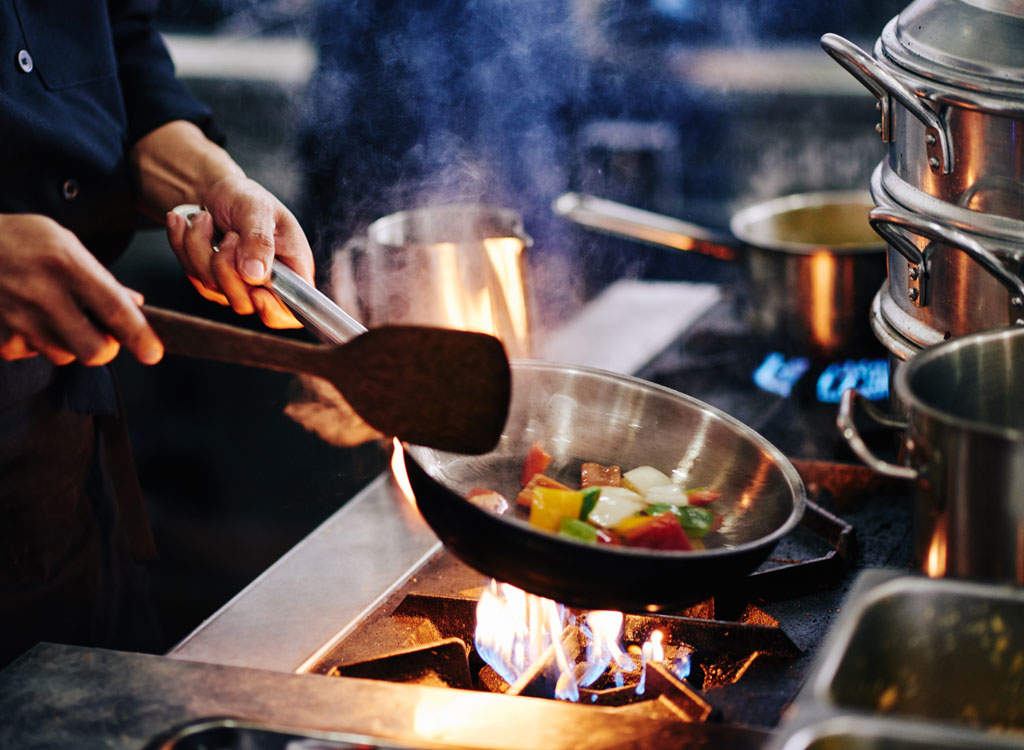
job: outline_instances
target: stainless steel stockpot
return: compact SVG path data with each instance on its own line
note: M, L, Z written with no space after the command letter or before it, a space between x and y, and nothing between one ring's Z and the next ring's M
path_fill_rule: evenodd
M1020 374L1024 369L1024 328L1011 327L972 334L939 344L914 355L902 364L895 376L896 397L908 407L905 421L886 417L853 390L844 393L836 423L852 449L869 467L887 476L912 480L915 486L915 544L917 563L931 576L1010 582L1024 586L1024 399L1020 395ZM858 433L854 420L858 406L876 420L899 430L906 451L903 466L883 461L871 452Z
M748 292L744 307L748 322L755 333L796 353L822 358L866 353L876 348L866 321L871 298L886 276L884 259L885 243L872 230L867 220L873 197L865 190L827 190L782 196L750 204L731 215L728 232L710 229L685 221L595 197L568 192L555 202L554 212L591 229L678 250L695 252L744 264Z
M1024 44L1024 5L1014 0L915 0L886 25L871 55L839 35L826 34L821 41L823 48L877 97L881 119L876 128L890 146L886 163L894 178L950 205L980 214L1024 220Z
M885 180L888 173L881 164L872 175L871 194L878 207L871 212L870 223L888 242L888 291L882 296L881 313L896 331L919 347L927 347L956 336L1024 322L1024 280L1020 277L1024 258L1024 222L979 214L944 204L896 180Z

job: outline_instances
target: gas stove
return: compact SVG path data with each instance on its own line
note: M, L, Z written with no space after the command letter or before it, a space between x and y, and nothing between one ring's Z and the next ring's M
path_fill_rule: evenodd
M816 655L858 573L866 567L904 571L911 565L910 506L903 487L890 485L843 455L834 424L835 405L814 396L830 364L810 363L792 380L788 394L756 385L753 374L776 354L746 337L728 295L707 297L707 308L670 337L635 372L640 376L693 395L743 420L786 452L803 477L811 500L802 521L753 575L684 610L657 614L624 613L622 647L635 660L655 629L662 632L665 660L647 664L642 685L603 678L581 692L577 703L555 700L551 674L543 660L531 673L509 683L484 662L474 647L476 603L490 581L455 558L439 542L386 473L378 477L179 644L157 666L152 688L166 697L167 669L204 673L188 679L194 693L178 696L193 715L230 714L234 720L259 720L308 729L328 727L391 740L394 747L433 743L477 748L707 746L764 747L806 681ZM297 682L305 696L316 689L339 699L329 721L267 694L254 704L249 682L262 684L274 672L284 685L304 676L322 687ZM572 609L562 640L571 654L590 613ZM435 705L427 733L423 712L411 706ZM89 669L120 657L88 657ZM207 727L202 737L214 736L224 727ZM685 654L689 671L673 668Z
M866 358L836 363L804 362L793 352L776 352L747 336L730 298L711 298L708 309L638 369L639 376L703 399L754 427L790 456L807 485L811 502L798 529L781 541L770 558L749 578L688 609L657 615L625 613L623 646L636 654L654 629L662 630L669 653L687 652L691 664L686 675L657 667L647 670L645 690L638 692L635 685L608 685L580 695L580 703L604 711L609 707L662 721L696 722L770 733L799 691L818 648L861 568L909 568L911 508L902 487L888 484L845 456L834 424L835 404L823 394L822 382L878 383L877 360ZM509 700L538 696L554 702L553 677L540 665L530 679L508 684L474 650L475 605L489 581L445 550L401 498L389 476L382 476L224 609L170 653L175 657L262 666L345 678L497 694ZM586 621L586 611L574 611L562 639L578 649L575 623ZM767 387L756 376L781 358L783 364ZM309 615L299 625L289 608L298 605ZM248 639L256 620L264 639ZM303 583L315 573L316 586Z

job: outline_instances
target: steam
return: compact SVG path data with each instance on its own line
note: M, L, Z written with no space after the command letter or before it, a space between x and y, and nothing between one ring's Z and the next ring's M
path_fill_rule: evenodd
M326 269L335 251L377 219L404 209L450 203L485 203L518 211L536 244L531 252L531 282L541 315L562 318L578 305L583 293L569 283L576 233L550 210L551 201L570 186L571 125L566 115L587 88L586 71L569 2L532 0L453 0L428 4L378 1L329 0L321 3L311 32L321 60L310 87L309 108L304 114L304 148L313 177L308 202L319 266Z

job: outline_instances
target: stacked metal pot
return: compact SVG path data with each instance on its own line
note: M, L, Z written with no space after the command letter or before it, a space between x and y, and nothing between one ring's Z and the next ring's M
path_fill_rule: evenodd
M875 468L917 481L919 563L941 574L1024 582L1024 495L1018 480L1024 473L1024 426L1006 422L1021 418L1017 388L998 388L977 369L1000 368L993 376L1008 384L1024 379L1024 294L1024 0L916 0L886 25L871 54L833 33L821 38L824 49L878 97L879 131L890 150L873 174L871 223L887 240L888 277L873 301L870 325L888 351L892 368L892 413L901 418L908 465L887 470L858 443L851 413L854 398L845 399L839 422L852 446ZM985 517L996 522L981 528L967 518L987 494ZM986 409L967 414L962 405L983 401ZM1007 443L997 451L985 442L993 435ZM985 477L1015 477L986 488ZM939 433L956 435L953 441L935 438ZM970 389L991 391L985 400ZM928 357L915 357L928 348Z
M917 0L886 25L871 56L844 38L829 33L822 38L823 48L877 96L881 121L876 127L891 148L873 175L871 190L876 206L871 223L888 239L888 278L873 303L872 328L897 362L926 347L956 336L1007 325L1024 325L1024 283L1020 275L1024 244L1024 3L1019 0Z

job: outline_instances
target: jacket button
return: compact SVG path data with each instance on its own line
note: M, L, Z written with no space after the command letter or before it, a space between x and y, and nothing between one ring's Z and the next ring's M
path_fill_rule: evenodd
M69 201L75 199L79 192L79 187L78 182L72 179L67 179L62 186L62 194L65 200Z
M32 71L34 67L33 58L27 50L22 49L17 54L17 63L23 72L28 73Z

